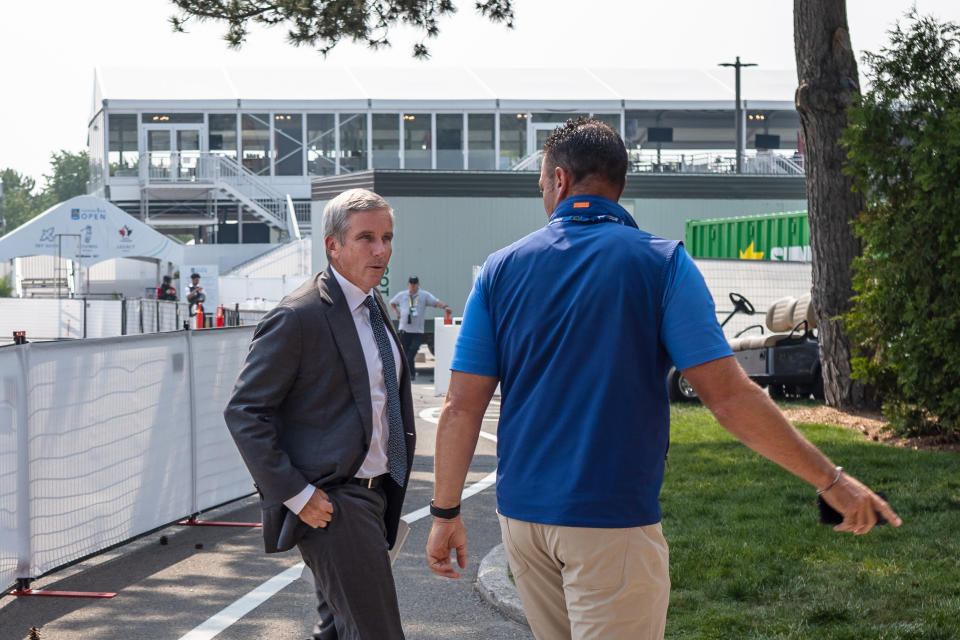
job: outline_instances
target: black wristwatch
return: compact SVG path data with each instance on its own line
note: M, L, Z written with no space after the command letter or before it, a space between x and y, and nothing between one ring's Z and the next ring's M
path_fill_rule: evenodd
M430 506L430 512L432 516L443 519L452 519L456 517L460 514L460 506L459 504L454 507L445 509L437 507L431 499Z

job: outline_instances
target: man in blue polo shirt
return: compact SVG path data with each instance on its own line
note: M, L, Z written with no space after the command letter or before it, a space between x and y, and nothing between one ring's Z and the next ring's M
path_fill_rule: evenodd
M665 377L671 361L680 369L721 424L750 447L823 491L826 500L845 516L838 530L865 533L876 523L876 511L897 526L901 521L886 503L853 477L845 474L794 429L760 388L751 382L736 363L716 321L714 306L704 281L681 245L640 231L628 213L616 203L625 187L627 156L621 138L598 120L577 120L559 127L546 143L540 183L549 224L488 258L469 298L451 366L451 381L437 431L433 525L427 545L428 566L440 576L460 577L449 557L454 549L461 569L466 565L466 534L459 512L460 496L487 404L499 382L502 394L498 439L497 503L504 543L528 621L537 638L663 638L669 594L668 549L661 532L659 498L669 434L669 408Z

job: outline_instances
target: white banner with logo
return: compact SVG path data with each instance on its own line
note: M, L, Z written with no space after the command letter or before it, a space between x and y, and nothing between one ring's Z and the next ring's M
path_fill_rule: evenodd
M0 262L13 258L36 255L59 255L64 259L77 260L85 266L113 258L148 258L179 264L183 261L183 247L179 242L162 234L131 216L108 201L92 196L77 196L54 206L0 239Z

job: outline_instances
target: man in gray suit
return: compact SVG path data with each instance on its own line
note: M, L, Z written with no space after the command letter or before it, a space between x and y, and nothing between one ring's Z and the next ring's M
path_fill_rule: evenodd
M318 640L403 639L388 551L396 540L401 507L414 456L415 434L409 371L399 348L399 340L378 289L392 252L393 214L388 202L373 192L356 188L331 199L323 213L323 230L329 267L293 292L262 318L254 334L250 350L224 414L228 426L260 493L266 552L286 551L296 545L315 578L321 618L313 634Z

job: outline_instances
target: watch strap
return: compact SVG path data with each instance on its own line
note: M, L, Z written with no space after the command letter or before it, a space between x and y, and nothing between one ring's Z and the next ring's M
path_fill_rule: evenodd
M460 506L459 504L454 507L445 509L436 506L433 500L430 501L430 512L432 516L443 519L452 519L456 517L460 514Z

